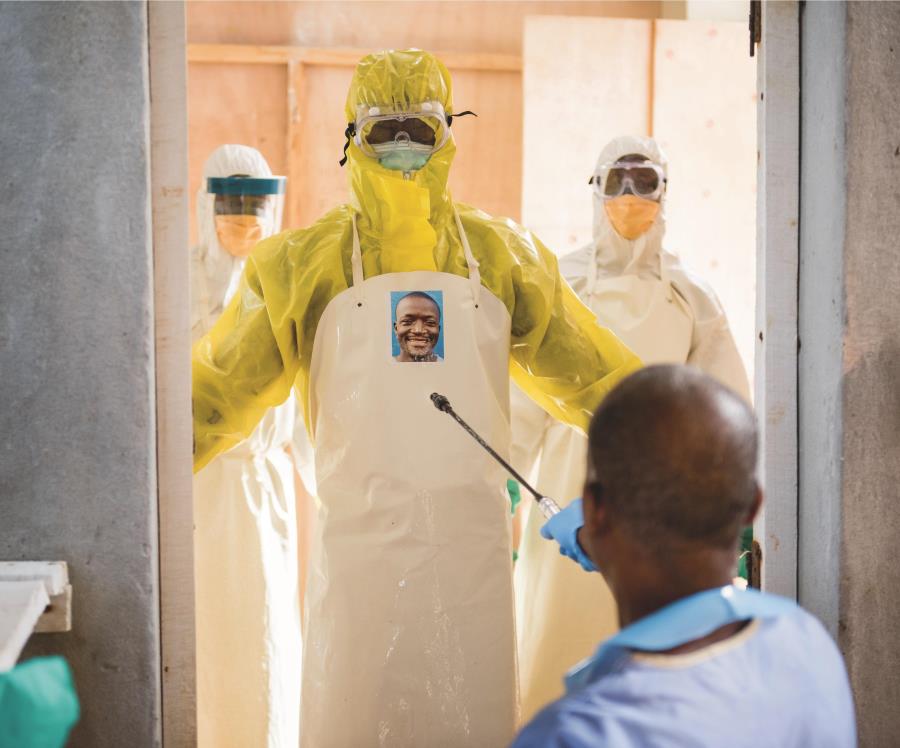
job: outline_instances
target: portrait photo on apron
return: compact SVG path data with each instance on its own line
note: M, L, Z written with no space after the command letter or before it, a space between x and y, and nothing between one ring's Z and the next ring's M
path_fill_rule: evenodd
M437 363L444 361L444 321L443 294L441 290L417 291L390 291L390 356L398 363Z

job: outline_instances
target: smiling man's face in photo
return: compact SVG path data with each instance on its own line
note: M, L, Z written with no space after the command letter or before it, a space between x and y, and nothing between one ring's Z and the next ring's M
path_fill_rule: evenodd
M441 314L437 303L426 294L414 293L402 298L397 305L394 329L401 352L395 359L400 362L433 362L438 360L434 350L440 336L441 324Z

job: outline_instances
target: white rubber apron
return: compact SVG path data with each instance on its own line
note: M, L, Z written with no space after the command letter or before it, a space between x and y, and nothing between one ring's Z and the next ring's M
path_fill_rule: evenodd
M557 546L541 538L538 531L545 520L539 512L531 511L526 521L515 571L519 660L520 666L523 720L529 720L543 707L564 694L563 679L567 670L591 654L599 640L612 635L618 628L616 607L610 591L599 574L586 574L577 564L559 555ZM661 278L640 278L634 274L596 280L596 265L590 267L585 299L601 323L622 339L645 363L685 363L690 350L694 317L688 306L671 285L665 268L661 267ZM537 477L537 488L564 506L582 493L586 471L587 439L575 430L555 422L547 426ZM515 393L514 400L525 396Z
M368 748L372 746L448 748L504 746L514 735L517 705L510 524L504 472L453 420L433 407L429 394L439 391L490 442L504 451L509 442L508 403L510 317L505 306L484 287L458 218L457 223L469 267L469 278L434 272L393 273L364 279L358 237L354 224L353 285L329 303L317 327L311 366L310 411L314 434L318 496L318 522L308 583L304 650L301 743L305 748ZM442 362L400 363L391 356L391 292L442 291L444 354Z
M647 365L657 363L685 363L690 352L693 330L693 314L689 306L671 284L667 267L660 256L660 278L646 278L631 274L597 279L596 259L591 264L586 292L588 305L595 313L599 322L613 331Z

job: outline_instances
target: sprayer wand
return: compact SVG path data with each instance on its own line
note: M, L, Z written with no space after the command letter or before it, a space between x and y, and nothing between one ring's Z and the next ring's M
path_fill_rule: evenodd
M433 392L429 397L437 409L448 414L466 431L524 487L529 491L537 502L542 513L548 519L561 511L553 499L542 495L538 492L488 444L456 413L445 396Z

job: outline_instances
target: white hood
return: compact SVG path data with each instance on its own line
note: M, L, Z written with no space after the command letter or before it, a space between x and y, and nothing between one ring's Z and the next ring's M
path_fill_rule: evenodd
M227 177L240 173L257 179L273 176L270 167L260 152L248 146L233 144L225 144L216 149L208 158L204 166L201 185L197 192L196 213L199 242L192 254L193 291L192 308L192 327L196 329L199 322L205 323L210 314L217 317L235 291L245 260L231 255L220 246L215 229L214 196L206 190L207 179L211 177Z
M598 279L630 275L646 278L661 278L663 266L674 289L688 304L693 320L693 332L691 348L687 362L697 366L729 386L749 400L749 390L746 373L730 332L724 311L713 290L701 279L684 266L675 254L665 251L662 246L665 230L665 192L660 198L660 210L651 229L635 240L627 240L617 233L610 223L599 196L594 195L593 241L586 246L560 258L560 272L588 306L594 305L590 290ZM596 171L628 154L641 154L661 167L667 177L668 167L666 156L652 138L622 136L611 141L599 155Z
M593 243L597 270L601 275L646 274L659 275L659 260L665 228L665 192L660 199L660 210L651 228L635 240L625 239L615 230L609 220L599 195L595 192L593 196ZM628 154L640 154L661 167L667 176L668 165L666 157L653 139L633 136L621 136L611 141L601 152L595 170L596 175L603 165L613 163Z

